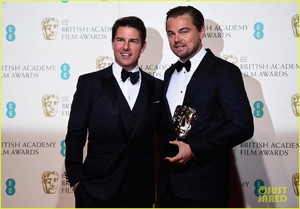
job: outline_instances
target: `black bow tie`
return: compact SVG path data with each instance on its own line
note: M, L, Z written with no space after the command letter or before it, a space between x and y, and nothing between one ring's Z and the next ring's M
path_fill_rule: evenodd
M180 62L182 61L178 61L175 63L175 67L178 72L180 72L184 66L187 71L188 72L189 72L191 67L191 63L189 59L188 61L187 61L184 63Z
M139 76L139 72L133 72L135 73L129 72L123 68L121 73L121 77L123 82L129 77L130 77L130 80L132 84L136 84L138 82Z

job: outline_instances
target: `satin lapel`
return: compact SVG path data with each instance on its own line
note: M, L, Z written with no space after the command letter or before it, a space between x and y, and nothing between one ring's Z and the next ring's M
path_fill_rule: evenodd
M138 117L135 122L133 130L130 137L131 139L135 135L141 123L142 119L146 119L147 118L147 114L150 114L151 111L147 111L147 106L150 105L153 99L155 91L155 83L147 79L147 77L145 74L145 72L140 69L142 81L138 97L135 105L133 111L137 111L141 114L138 114Z
M164 96L163 100L164 99L163 103L164 105L164 109L167 111L164 111L167 116L168 119L171 124L172 122L172 117L168 102L167 97L166 98L167 91L170 81L172 75L175 69L175 66L173 65L165 72L164 81Z
M206 48L207 52L203 59L197 68L192 77L187 87L187 88L184 99L183 104L189 106L192 104L197 94L197 93L201 87L202 84L208 74L214 63L214 57L215 57L212 52L208 49L207 50Z
M111 116L113 117L120 128L119 130L121 130L125 133L126 133L125 128L120 117L120 113L118 105L118 99L117 101L118 96L116 91L118 87L118 85L112 73L112 69L111 66L109 71L109 69L105 72L103 73L101 78L101 82L103 89L102 93L104 97L104 99L110 104L111 110L110 108Z

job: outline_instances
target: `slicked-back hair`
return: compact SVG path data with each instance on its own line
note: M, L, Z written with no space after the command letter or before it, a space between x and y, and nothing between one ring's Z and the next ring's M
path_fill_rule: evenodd
M169 10L166 14L167 14L166 21L170 18L173 18L184 15L186 14L191 16L192 18L193 23L196 27L198 31L202 31L201 30L204 25L204 18L201 12L197 9L191 6L180 6L173 8Z
M127 17L123 17L117 20L116 21L113 26L112 29L112 42L114 41L116 34L117 31L119 27L126 27L126 26L134 28L138 30L139 31L141 40L142 46L144 46L146 39L146 28L142 20L139 18L135 16L129 16Z

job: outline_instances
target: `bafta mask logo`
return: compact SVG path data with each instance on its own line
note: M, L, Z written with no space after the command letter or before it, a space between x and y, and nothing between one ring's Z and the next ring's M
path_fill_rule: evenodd
M47 117L54 117L56 115L59 103L59 97L56 95L51 94L47 94L42 97L42 103L44 114Z
M227 61L231 63L236 65L238 62L237 57L233 55L223 55L222 58Z
M43 35L46 41L47 40L53 40L55 39L57 35L58 29L59 24L58 19L49 17L47 17L42 20L42 29Z
M299 115L299 94L297 93L293 95L292 94L291 100L291 104L294 115L298 117Z
M299 196L299 173L295 173L294 175L293 173L292 180L292 184L294 192L296 196Z
M99 56L98 58L97 56L96 63L96 68L99 70L101 70L109 66L113 63L113 58L109 56Z
M41 177L43 189L46 194L52 194L56 193L56 192L58 185L59 176L58 172L54 171L47 171L43 172Z
M293 32L295 37L299 37L299 14L295 14L297 15L292 16L291 20L291 24Z

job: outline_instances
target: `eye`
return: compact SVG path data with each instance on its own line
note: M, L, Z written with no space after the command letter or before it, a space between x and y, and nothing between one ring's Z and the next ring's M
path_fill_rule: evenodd
M180 34L184 34L183 35L188 33L190 31L186 29L185 30L181 30L180 33Z
M171 38L172 36L173 38L174 34L173 32L169 32L168 31L167 36Z
M119 37L115 38L115 41L118 42L122 42L124 40L121 38L117 38Z
M137 44L139 43L139 40L135 39L133 39L129 41L132 43Z

